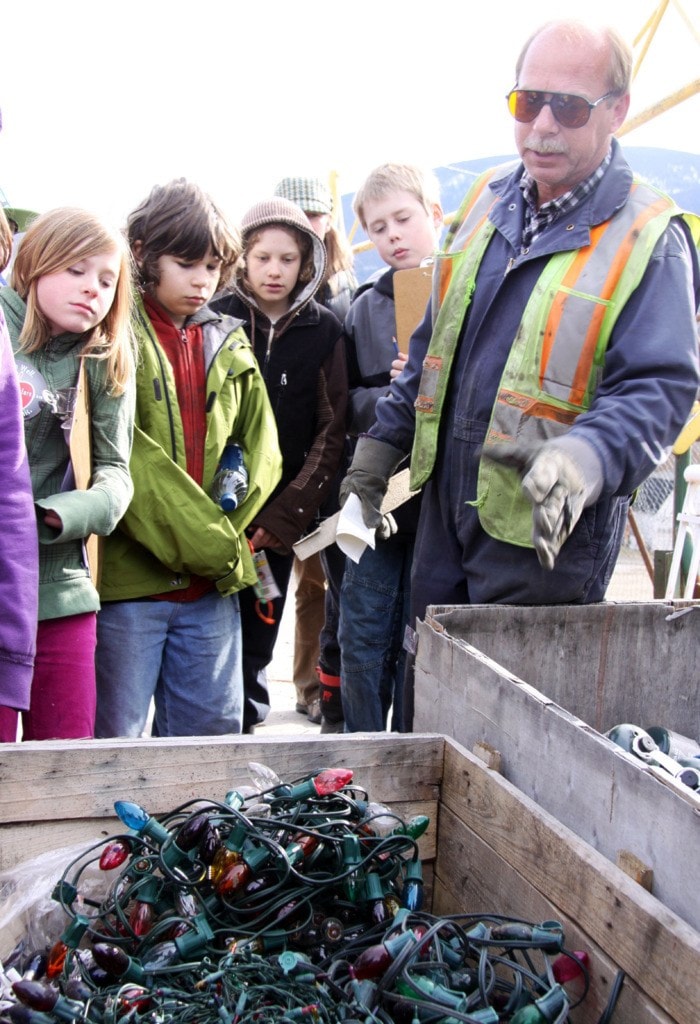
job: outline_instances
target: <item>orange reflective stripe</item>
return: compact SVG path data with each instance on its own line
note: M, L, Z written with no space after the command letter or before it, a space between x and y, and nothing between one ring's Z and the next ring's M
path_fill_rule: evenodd
M579 414L578 410L570 410L539 401L529 396L507 388L503 388L498 392L497 401L509 406L518 408L523 414L568 425L572 425Z
M642 210L633 223L617 249L599 294L600 301L595 304L586 332L574 374L568 400L579 407L582 403L589 383L607 302L613 294L640 234L647 223L669 206L669 200L662 197ZM614 222L610 220L591 229L591 241L589 245L579 250L563 278L559 290L552 303L543 337L539 373L539 385L542 386L569 292L576 290L576 284L592 255ZM633 183L632 192L638 187L638 183Z
M444 242L445 251L449 251L457 235L485 189L493 177L493 170L482 174L475 182L463 201L448 229Z
M493 206L499 201L499 197L494 197L483 215L478 219L467 237L460 241L458 248L453 247L459 233L481 200L497 169L491 169L477 178L451 223L444 241L444 253L453 255L463 251L468 247L487 219ZM436 263L438 270L437 286L432 294L437 300L438 306L442 305L453 277L454 261L449 259L437 258Z
M454 260L441 260L439 267L439 289L438 291L439 303L442 304L452 279L453 274Z
M560 325L564 307L568 297L567 289L572 290L582 270L606 231L612 225L610 220L591 229L591 243L584 248L580 249L564 277L561 283L561 288L557 293L551 307L543 339L540 365L539 384L541 388L556 336Z
M661 198L642 211L631 226L625 238L619 246L601 291L601 299L608 301L613 294L624 268L628 261L638 237L646 224L669 206L669 200ZM607 309L601 302L594 311L583 345L579 362L574 375L569 399L572 403L581 404L589 382L603 318Z
M454 259L444 259L439 261L439 275L438 298L439 304L442 305L452 280L455 263ZM470 244L477 233L488 218L491 207L489 209L484 216L480 218L465 242L464 249Z

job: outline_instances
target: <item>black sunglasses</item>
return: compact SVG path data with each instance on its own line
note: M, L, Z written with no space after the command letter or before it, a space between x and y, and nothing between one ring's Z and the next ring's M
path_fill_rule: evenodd
M506 97L509 111L516 120L522 123L530 123L537 117L544 106L549 105L553 115L559 124L567 128L579 128L588 123L591 113L600 103L614 95L614 91L607 93L594 102L590 102L581 96L563 93L513 89Z

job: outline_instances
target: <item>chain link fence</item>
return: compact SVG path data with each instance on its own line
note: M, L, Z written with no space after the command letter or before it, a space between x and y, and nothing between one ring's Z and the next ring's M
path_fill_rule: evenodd
M675 534L675 494L677 463L677 457L672 455L659 466L640 488L633 503L631 520L627 527L616 569L606 596L608 600L646 601L654 599L654 567L657 560L656 552L671 552L674 546ZM695 463L700 462L700 442L690 448L690 462ZM665 581L661 581L661 591L665 586Z

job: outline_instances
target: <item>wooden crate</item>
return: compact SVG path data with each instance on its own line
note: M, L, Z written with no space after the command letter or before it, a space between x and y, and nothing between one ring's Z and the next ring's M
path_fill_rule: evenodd
M354 770L354 782L365 787L372 798L389 804L401 815L429 814L432 825L420 842L422 859L431 870L433 913L502 913L536 921L556 919L564 924L567 948L589 951L593 982L586 1002L572 1013L572 1021L594 1024L600 1017L619 969L627 974L614 1018L615 1024L695 1024L700 1000L700 934L583 841L456 742L439 735L398 736L385 734L260 740L253 736L227 741L207 739L27 743L0 748L0 846L4 870L25 858L78 841L90 842L121 829L111 809L115 798L135 799L157 816L190 797L218 798L245 779L248 761L267 763L283 778L297 777L324 767L347 766Z
M480 743L499 752L503 774L528 796L613 862L630 858L652 877L652 891L664 904L700 931L700 890L694 856L700 828L700 799L693 791L621 750L600 733L619 723L630 722L642 726L663 725L691 736L700 732L700 679L695 660L700 638L700 608L698 604L654 602L643 605L610 604L554 607L476 606L432 607L418 628L415 729L448 734L473 751Z

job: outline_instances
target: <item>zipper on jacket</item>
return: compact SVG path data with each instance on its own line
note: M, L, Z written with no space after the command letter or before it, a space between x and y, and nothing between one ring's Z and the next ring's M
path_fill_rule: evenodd
M266 376L270 358L272 344L275 333L275 324L271 322L268 334L263 372Z
M158 399L157 391L160 390L160 380L166 380L165 368L159 345L155 336L155 330L148 320L145 320L139 309L139 318L146 329L147 335L153 347L160 370L161 378L154 378L154 390ZM177 450L172 411L172 406L167 388L162 389L167 408L168 420L171 442L172 460L177 463Z
M233 354L240 346L241 342L238 340L229 341L230 335L223 333L218 346L208 363L205 363L205 387L207 386L210 374L224 348ZM209 415L218 397L219 392L216 388L209 392L206 402L205 411ZM230 365L227 371L227 377L234 376L234 371ZM205 335L205 351L207 338Z

